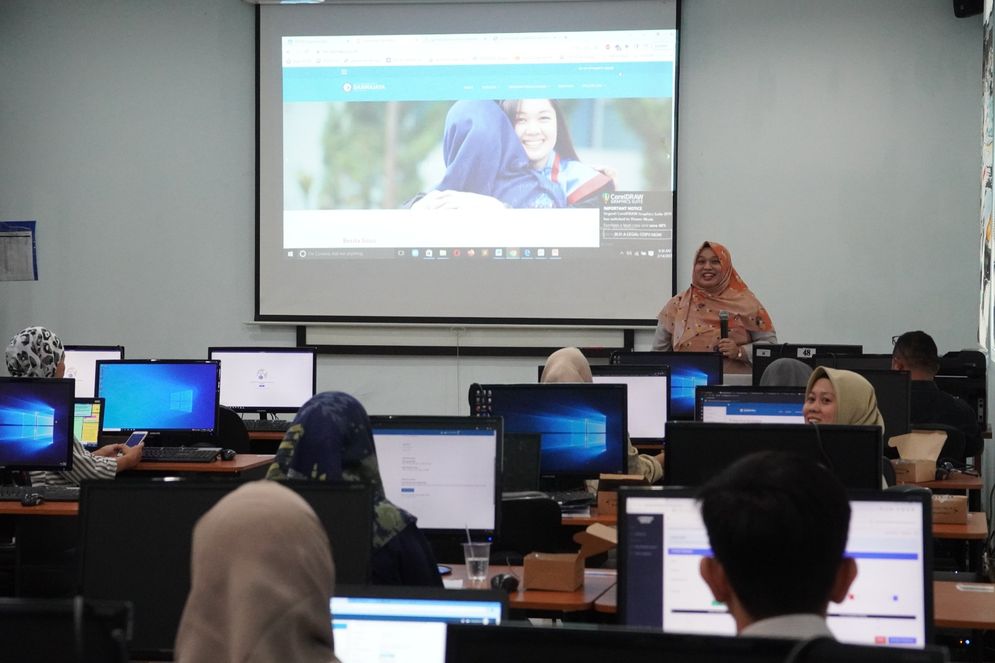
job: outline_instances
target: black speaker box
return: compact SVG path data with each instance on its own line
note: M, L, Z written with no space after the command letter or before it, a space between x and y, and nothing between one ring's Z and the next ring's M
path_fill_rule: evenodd
M953 8L956 17L963 18L973 16L981 13L983 6L983 0L953 0Z

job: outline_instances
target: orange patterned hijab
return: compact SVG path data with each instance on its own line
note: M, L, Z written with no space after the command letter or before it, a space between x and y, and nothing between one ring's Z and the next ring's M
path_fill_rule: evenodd
M710 248L720 260L720 281L713 287L706 289L693 284L685 291L669 300L658 316L661 323L672 335L673 350L688 352L714 351L720 338L719 311L727 311L729 321L729 337L741 346L750 342L750 331L774 331L770 316L733 267L729 251L721 244L714 242L704 242L695 253L695 261L704 248Z

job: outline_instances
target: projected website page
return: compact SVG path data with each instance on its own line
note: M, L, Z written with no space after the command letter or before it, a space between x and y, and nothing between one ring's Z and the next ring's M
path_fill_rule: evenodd
M920 504L908 502L851 500L852 515L846 554L856 560L859 572L843 604L829 603L828 626L840 641L858 644L921 647L925 645L925 616L922 515ZM716 601L699 573L700 559L711 554L708 537L694 498L634 498L627 501L626 525L628 529L626 606L629 624L660 627L669 632L735 635L735 625L724 604Z
M260 308L304 313L468 316L652 318L670 294L674 235L673 198L676 29L568 32L322 36L281 35L279 155L268 156L266 140L261 143ZM412 290L425 293L437 287L450 296L397 301L396 293L373 289L361 298L322 292L304 302L280 294L306 277L348 275L351 281L400 279ZM593 310L552 295L565 283L593 293L628 292ZM492 283L499 278L507 292L485 302L465 284L475 276ZM529 302L513 297L517 285L539 289ZM279 177L281 195L269 197ZM264 100L264 123L270 111Z

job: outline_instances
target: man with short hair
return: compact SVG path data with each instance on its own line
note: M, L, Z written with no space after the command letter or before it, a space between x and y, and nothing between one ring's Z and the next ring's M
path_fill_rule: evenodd
M803 639L833 636L825 622L829 602L843 602L856 575L856 561L844 555L850 519L850 506L845 490L833 474L811 459L781 452L762 452L740 459L703 486L699 493L703 521L707 529L713 556L701 559L700 572L716 599L726 604L740 635Z
M976 414L966 402L950 394L940 391L934 380L940 365L937 347L934 341L926 332L916 330L904 333L896 339L891 364L892 369L909 371L911 384L910 420L912 424L941 424L953 427L963 432L965 443L964 457L975 456L981 449L983 444ZM957 458L961 463L965 458Z

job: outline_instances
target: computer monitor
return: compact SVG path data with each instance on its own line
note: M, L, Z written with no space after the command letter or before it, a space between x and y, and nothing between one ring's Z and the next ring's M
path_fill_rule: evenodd
M668 415L670 420L694 420L695 388L698 386L723 384L723 362L721 354L709 352L697 353L671 352L645 352L625 351L613 353L611 358L612 364L623 365L664 365L670 367L671 393Z
M0 381L0 471L44 470L49 471L66 471L72 468L74 385L72 380L49 378L24 378L2 377Z
M830 469L846 487L856 489L880 490L882 480L883 446L880 427L874 426L787 424L735 424L684 422L672 422L669 426L663 481L665 485L686 486L699 486L736 460L753 452L770 450L794 452L813 458Z
M74 436L85 446L96 446L99 442L99 435L102 429L104 400L100 398L84 398L76 397L74 407Z
M906 371L899 371L887 369L853 369L862 376L874 387L878 408L884 420L885 426L885 440L897 435L902 435L910 432L911 392L910 373Z
M238 412L258 412L262 418L269 413L295 412L316 393L316 349L312 347L211 347L208 351L209 359L221 361L220 404Z
M794 358L815 367L815 356L831 357L838 355L859 355L863 353L863 347L859 345L815 343L800 343L768 344L754 343L753 348L752 362L753 374L753 384L758 385L765 369L775 360L783 357Z
M161 658L170 654L190 584L191 539L193 528L198 519L241 482L224 480L204 482L150 480L138 482L120 481L83 482L80 501L79 590L87 598L131 601L134 607L134 629L129 651L133 657ZM308 502L325 528L330 542L338 582L364 584L369 580L372 550L373 497L369 486L357 483L338 484L296 481L283 484L294 490Z
M832 368L855 371L867 369L891 370L892 354L860 354L858 355L816 355L815 360L815 366L826 366Z
M856 644L923 648L932 638L931 502L927 491L851 493L851 520L845 554L855 559L859 571L843 604L829 603L828 625L838 640ZM716 602L699 572L700 559L712 553L694 490L659 488L620 491L618 605L621 624L657 628L669 632L726 635L736 634L735 624L725 605Z
M805 398L805 387L707 386L699 386L696 390L696 421L712 423L767 423L772 424L795 423L805 423L802 411Z
M614 660L629 663L783 663L790 661L816 663L944 663L950 659L945 648L933 646L918 650L852 645L826 639L808 643L799 654L800 641L787 639L676 634L642 628L569 623L553 626L539 626L526 622L509 622L496 626L484 626L476 624L453 624L447 627L446 663L548 663L552 661L568 661L572 663L603 663Z
M212 434L217 428L219 388L219 362L208 360L146 360L97 361L97 396L105 400L104 415L104 432L148 431L152 435L178 433Z
M108 663L128 663L127 639L131 631L132 619L130 603L123 601L95 601L82 598L19 598L1 597L0 602L0 640L3 644L4 660L24 662L37 661L90 661Z
M331 617L336 658L351 663L382 663L389 660L402 663L446 663L446 632L450 624L498 625L505 618L507 594L498 590L451 589L411 587L344 586L338 585L330 602Z
M125 358L125 348L121 346L66 345L64 361L66 367L64 377L75 379L76 396L80 398L96 396L95 383L96 361L101 360L120 360Z
M463 541L467 529L482 536L491 536L498 528L502 447L502 421L496 417L372 416L371 422L378 466L386 497L393 503L416 516L419 529L456 532Z
M499 416L504 418L504 430L513 433L537 433L541 434L541 474L548 477L595 478L602 473L623 473L627 467L627 409L626 386L619 384L553 383L549 384L472 384L469 395L472 413L479 416Z
M625 384L627 388L627 412L629 437L633 443L650 444L658 444L664 441L666 434L666 425L670 408L670 366L597 365L591 367L594 384Z
M505 433L503 437L502 466L502 480L501 484L502 492L535 491L540 489L541 463L541 435L536 433Z

